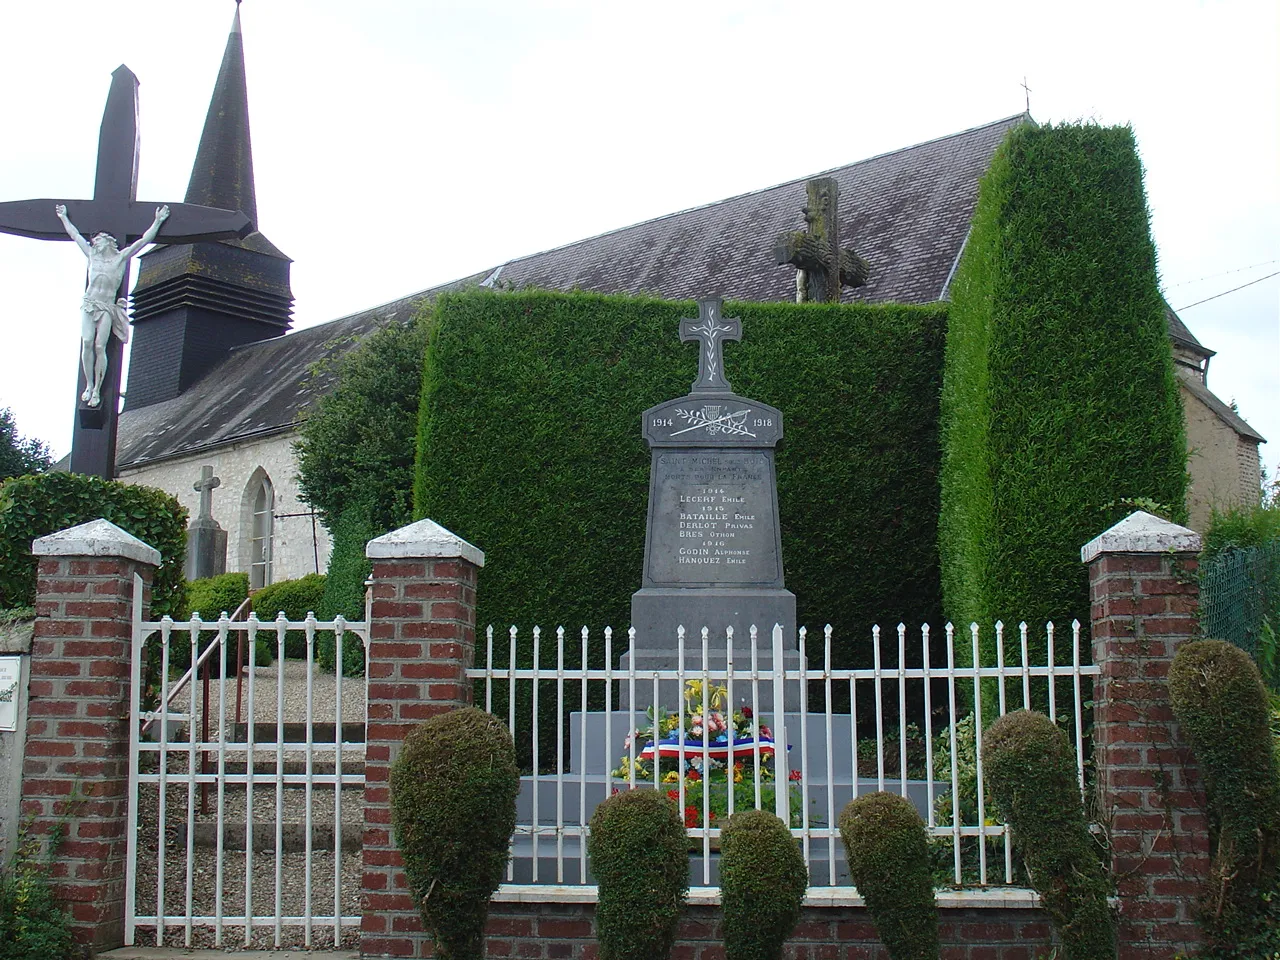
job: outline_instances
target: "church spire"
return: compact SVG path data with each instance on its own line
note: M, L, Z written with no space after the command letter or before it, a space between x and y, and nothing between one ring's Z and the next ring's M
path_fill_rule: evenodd
M242 210L257 226L257 214L239 2L237 2L234 18L205 122L186 195L186 202Z
M159 245L139 258L139 277L133 291L133 337L126 405L131 410L175 398L226 358L235 347L283 335L291 324L290 260L258 230L242 31L238 4L208 110L186 196L187 202L240 210L254 222L255 230L244 238L211 243Z

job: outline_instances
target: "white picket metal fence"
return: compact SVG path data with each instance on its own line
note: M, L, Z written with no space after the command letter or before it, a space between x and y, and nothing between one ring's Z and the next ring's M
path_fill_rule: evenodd
M219 947L236 930L247 947L263 928L278 947L287 928L301 928L303 944L340 942L344 928L359 928L359 842L362 830L366 708L364 678L344 678L340 653L334 670L321 672L316 662L317 637L331 636L339 653L345 635L357 636L367 648L368 622L331 621L288 621L282 612L274 621L220 619L215 622L142 619L142 583L134 578L131 720L125 943L134 946L141 928L153 931L156 946L180 939L189 948L197 931ZM152 710L143 708L143 665L149 643L160 647L158 702ZM234 669L236 647L245 648L256 665L255 645L265 640L275 656L275 666ZM191 667L180 680L170 681L171 650L189 649ZM286 638L299 631L306 647L304 660L285 661ZM207 687L199 679L206 666L210 675Z
M839 812L852 797L875 790L899 792L917 805L935 842L949 846L958 902L990 902L996 885L1016 885L1010 830L994 818L983 785L980 737L991 710L1038 709L1065 727L1074 747L1081 790L1085 784L1086 713L1098 667L1081 661L1081 624L1074 620L1069 632L1070 664L1057 664L1059 637L1052 622L1041 628L1042 657L1032 658L1032 632L1024 622L1009 637L1002 622L994 625L993 652L984 654L980 627L943 629L941 664L930 627L871 632L869 668L834 669L832 629L822 631L820 666L810 666L808 631L798 631L798 665L777 671L761 667L785 662L781 627L765 638L752 626L746 647L728 631L721 637L679 635L674 669L636 669L634 629L627 633L628 669L614 668L618 653L611 628L595 639L586 627L575 637L557 629L555 663L543 665L542 630L531 630L531 666L516 666L526 648L516 626L502 635L489 626L479 664L467 673L483 690L483 707L506 720L520 749L524 773L507 880L498 896L503 899L589 899L594 890L585 844L594 807L613 791L641 788L665 790L683 812L691 844L692 897L706 900L717 896L719 825L736 808L772 808L802 844L814 902L850 883L837 823ZM637 707L639 697L650 704L679 703L678 712L647 714ZM958 664L957 647L966 644L968 665ZM779 713L770 704L796 704ZM579 654L566 663L568 645Z

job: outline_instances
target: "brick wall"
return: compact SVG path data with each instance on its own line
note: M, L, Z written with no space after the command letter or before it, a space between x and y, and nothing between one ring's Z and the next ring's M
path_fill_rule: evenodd
M599 956L593 929L594 903L518 903L494 902L491 907L485 956L497 957L593 960ZM1048 955L1051 948L1051 927L1039 909L982 907L939 909L942 960L1037 960ZM784 960L890 960L864 907L807 907L783 952ZM686 908L671 960L724 960L720 909L714 906L691 906ZM434 957L430 942L412 933L407 923L397 936L385 942L393 956Z
M65 833L52 868L57 896L69 905L77 942L106 950L123 944L129 734L128 730L133 576L137 572L148 589L154 565L124 556L44 555L38 560L37 611L31 655L31 671L22 791L22 811L33 833L44 835L57 831Z
M1198 635L1196 566L1199 538L1190 531L1150 518L1146 526L1157 534L1144 538L1122 528L1133 516L1085 548L1091 586L1093 658L1102 671L1095 689L1094 745L1100 818L1108 825L1112 872L1120 899L1119 924L1120 960L1164 960L1192 950L1201 940L1194 918L1209 866L1209 838L1203 791L1195 762L1174 721L1167 688L1168 671L1179 644Z
M369 543L374 585L368 657L368 712L363 860L361 955L410 956L424 940L415 905L407 889L400 855L392 840L389 779L390 767L405 736L426 718L471 703L471 684L464 674L474 658L476 584L484 554L427 520Z

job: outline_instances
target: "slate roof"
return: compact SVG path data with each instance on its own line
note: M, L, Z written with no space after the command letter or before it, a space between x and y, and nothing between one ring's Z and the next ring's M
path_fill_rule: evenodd
M473 276L287 336L240 347L179 398L121 414L117 463L124 468L291 428L308 403L331 387L334 371L315 371L316 362L340 355L364 335L383 324L410 317L420 302L445 290L483 281L518 288L581 289L604 293L649 294L673 300L711 295L754 302L794 299L795 270L775 265L772 245L781 232L802 228L806 181L813 176L832 176L840 183L840 241L868 261L871 275L867 286L843 293L844 301L926 303L942 299L968 231L980 178L1007 132L1030 117L1017 115L929 142L697 208L682 211L492 267Z
M1179 376L1179 383L1206 406L1221 420L1242 438L1264 444L1267 440L1255 430L1234 410L1208 389L1206 385L1194 376Z
M235 348L212 371L179 397L133 410L124 409L118 422L117 470L291 429L307 405L330 389L336 377L335 365L324 361L337 359L365 336L387 323L412 317L424 295L417 295L284 336Z

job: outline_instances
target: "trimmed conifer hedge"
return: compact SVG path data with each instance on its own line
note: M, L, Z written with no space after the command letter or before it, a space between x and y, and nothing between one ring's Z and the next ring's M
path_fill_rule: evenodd
M697 350L678 338L679 319L698 315L694 303L576 293L475 291L441 296L435 307L423 382L414 515L429 517L486 551L486 564L476 612L478 625L544 627L544 662L554 662L554 626L567 626L566 663L578 663L580 626L592 626L594 664L603 663L602 627L615 627L615 655L624 651L631 595L641 584L650 457L640 429L644 409L687 393L696 375ZM782 409L786 434L776 457L786 586L797 594L800 624L833 624L838 663L865 653L872 623L936 621L941 609L936 540L938 493L937 417L945 320L944 307L730 303L724 312L743 321L744 341L727 345L726 370L736 392ZM531 663L531 648L519 650L520 666Z
M1168 506L1174 519L1184 517L1186 447L1181 412L1142 183L1142 172L1131 129L1086 125L1016 127L998 151L985 177L965 253L953 279L942 405L942 493L939 543L946 614L959 623L1088 621L1089 602L1080 547L1130 511L1119 501L1142 497Z

